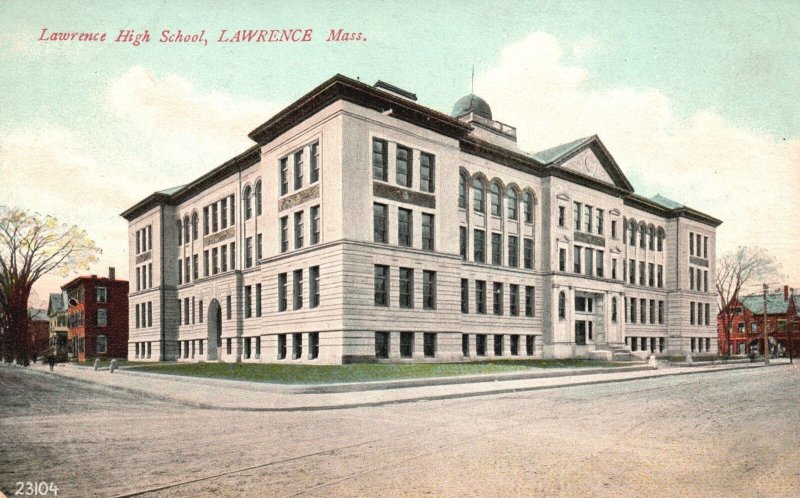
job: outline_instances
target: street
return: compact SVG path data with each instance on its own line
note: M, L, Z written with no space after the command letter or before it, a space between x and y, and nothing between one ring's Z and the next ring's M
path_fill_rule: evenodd
M53 482L58 486L58 496L111 496L155 490L144 496L525 496L800 496L800 369L795 366L777 366L457 399L321 411L265 412L193 408L54 376L3 366L0 375L0 489L12 497L20 481Z

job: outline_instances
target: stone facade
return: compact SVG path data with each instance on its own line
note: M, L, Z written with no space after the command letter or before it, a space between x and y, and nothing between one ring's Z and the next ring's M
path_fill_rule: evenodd
M457 119L424 107L406 97L336 75L249 134L257 145L185 186L153 194L122 214L129 222L131 276L129 359L148 360L332 363L363 361L464 361L497 357L612 357L619 352L674 354L689 351L692 338L702 339L705 350L716 353L716 329L706 318L706 306L714 304L714 294L694 280L713 279L716 219L665 199L638 196L597 136L531 155L516 148L516 129L466 109ZM629 226L636 232L630 245Z

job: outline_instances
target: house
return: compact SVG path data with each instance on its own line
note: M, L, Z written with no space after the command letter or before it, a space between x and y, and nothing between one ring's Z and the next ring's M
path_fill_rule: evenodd
M152 194L121 214L129 223L130 274L136 278L129 297L131 329L128 358L150 360L303 363L455 361L527 357L611 359L619 356L717 352L717 334L709 315L716 298L708 283L714 275L717 219L660 195L650 198L639 196L599 137L589 136L532 154L518 148L516 128L495 119L489 104L472 93L458 100L449 115L418 104L416 94L381 81L373 86L336 74L248 134L255 145L189 183Z
M65 360L67 356L68 332L66 313L66 306L67 300L66 293L50 293L47 314L49 321L49 344L50 348L60 360Z
M28 312L27 339L29 342L29 350L32 359L46 355L49 347L49 321L46 310L34 308L30 308Z
M734 313L732 318L730 339L726 342L722 313L717 317L720 354L728 354L741 355L748 354L753 350L759 352L763 351L764 323L764 293L749 294L733 300L727 305L733 308ZM792 309L797 310L796 299L789 286L785 285L780 289L769 292L766 297L767 323L767 328L771 351L775 354L780 354L789 346L787 324L792 321ZM794 310L794 319L798 315ZM795 354L799 353L795 347Z

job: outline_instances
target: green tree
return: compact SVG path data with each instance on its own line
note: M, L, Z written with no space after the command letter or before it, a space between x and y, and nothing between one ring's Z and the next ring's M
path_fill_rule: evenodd
M5 206L0 206L0 329L2 333L3 359L28 366L30 354L27 337L28 323L27 305L32 287L43 275L55 273L66 277L70 272L88 269L90 264L96 262L101 251L81 228L59 223L54 217L30 213L24 209Z

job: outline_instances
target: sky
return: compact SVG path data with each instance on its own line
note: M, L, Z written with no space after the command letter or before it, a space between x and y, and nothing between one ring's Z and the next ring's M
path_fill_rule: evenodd
M128 278L127 222L118 214L152 192L189 182L252 145L246 133L336 72L371 84L380 79L416 93L421 104L448 113L457 99L473 90L491 105L495 119L517 128L520 148L532 152L596 133L600 137L641 196L660 194L725 221L718 229L718 256L743 244L764 247L782 264L785 283L800 287L800 197L800 1L505 1L412 1L110 2L0 1L0 205L20 206L82 227L103 250L99 263L81 273L105 274L114 265L120 278ZM312 41L293 43L219 43L221 30L287 29L313 29ZM163 30L193 34L204 31L206 43L159 43ZM106 42L40 40L56 33L106 33ZM65 282L64 277L46 277L35 288L34 304ZM121 29L151 35L148 43L115 42ZM340 29L361 35L359 41L327 42L328 32Z

